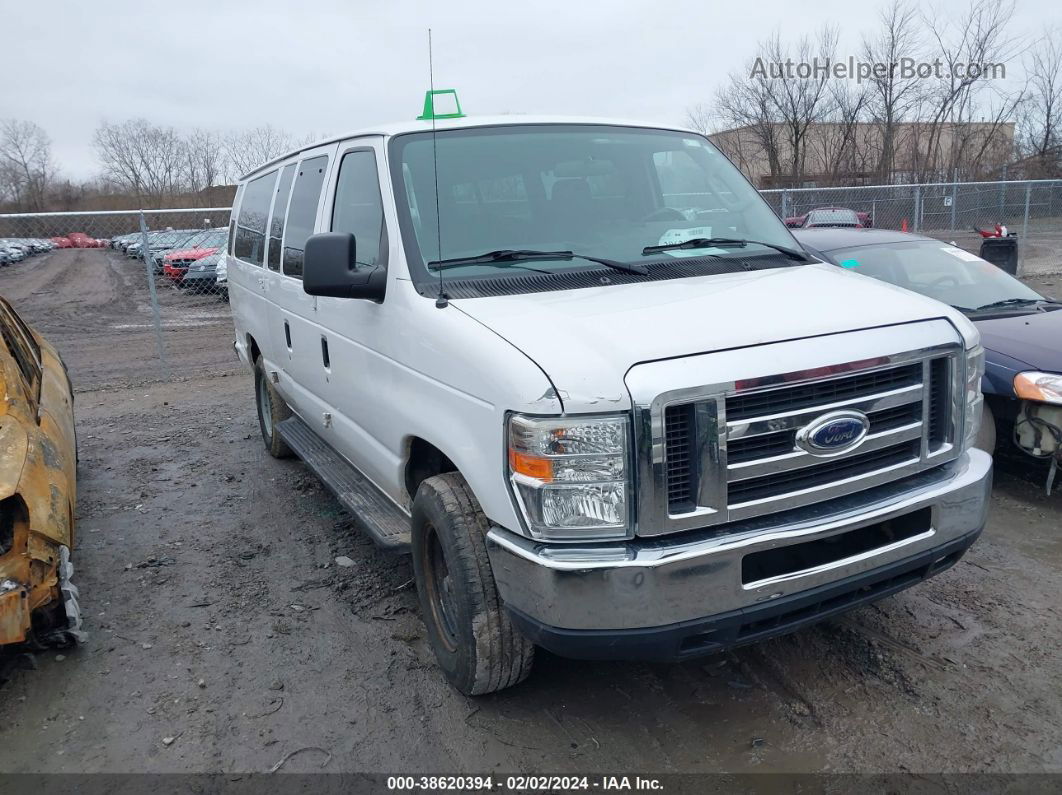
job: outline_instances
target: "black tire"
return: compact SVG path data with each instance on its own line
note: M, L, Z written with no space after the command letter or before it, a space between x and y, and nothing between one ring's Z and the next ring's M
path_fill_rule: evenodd
M982 423L977 437L973 446L982 450L990 455L994 455L997 442L997 430L994 415L986 400L983 405L983 410Z
M261 356L255 361L255 388L260 430L265 447L273 458L287 458L294 454L276 431L276 425L293 415L291 410L269 381L264 369Z
M534 653L534 645L516 629L501 604L488 558L485 537L490 526L463 477L456 473L447 473L426 479L420 485L414 500L412 514L412 557L421 610L432 648L447 680L464 695L480 695L508 688L524 680L530 674Z

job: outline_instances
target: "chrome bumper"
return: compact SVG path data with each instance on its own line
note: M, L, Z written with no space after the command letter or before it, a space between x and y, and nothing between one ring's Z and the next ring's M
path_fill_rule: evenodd
M889 495L860 493L828 515L805 516L785 524L768 525L770 518L744 525L681 533L680 537L657 537L615 544L580 547L535 542L496 526L487 535L488 553L499 592L507 607L539 624L569 630L622 630L663 626L766 605L772 601L851 578L945 546L984 527L992 476L992 458L981 450L971 449L953 462L907 483L905 492ZM931 509L929 529L910 538L823 565L748 584L742 582L742 558L748 554L832 536L885 521L924 508Z

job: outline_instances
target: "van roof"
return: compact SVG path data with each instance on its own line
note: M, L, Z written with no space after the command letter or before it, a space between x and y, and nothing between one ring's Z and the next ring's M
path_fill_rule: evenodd
M452 119L435 119L435 131L494 126L536 125L599 125L656 129L703 135L700 131L677 125L671 125L635 120L577 116L519 115L510 114L491 116L469 116ZM433 128L430 120L415 120L411 121L387 123L350 131L342 135L330 136L290 151L257 167L240 178L241 182L299 153L325 145L358 137L373 136L387 137L410 132L430 132Z

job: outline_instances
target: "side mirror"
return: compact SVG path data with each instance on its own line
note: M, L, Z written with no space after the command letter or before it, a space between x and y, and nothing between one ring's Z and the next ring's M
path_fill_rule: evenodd
M347 233L329 232L311 235L305 243L303 269L303 288L306 294L344 298L358 298L380 301L384 298L386 283L386 271L379 266L359 265L356 260L356 242L353 234Z

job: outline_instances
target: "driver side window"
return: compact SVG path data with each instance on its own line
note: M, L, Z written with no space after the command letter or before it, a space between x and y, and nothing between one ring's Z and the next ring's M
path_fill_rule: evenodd
M341 161L332 216L331 230L335 232L348 232L354 235L358 263L365 266L386 265L386 234L375 154L372 150L358 150L346 154Z

